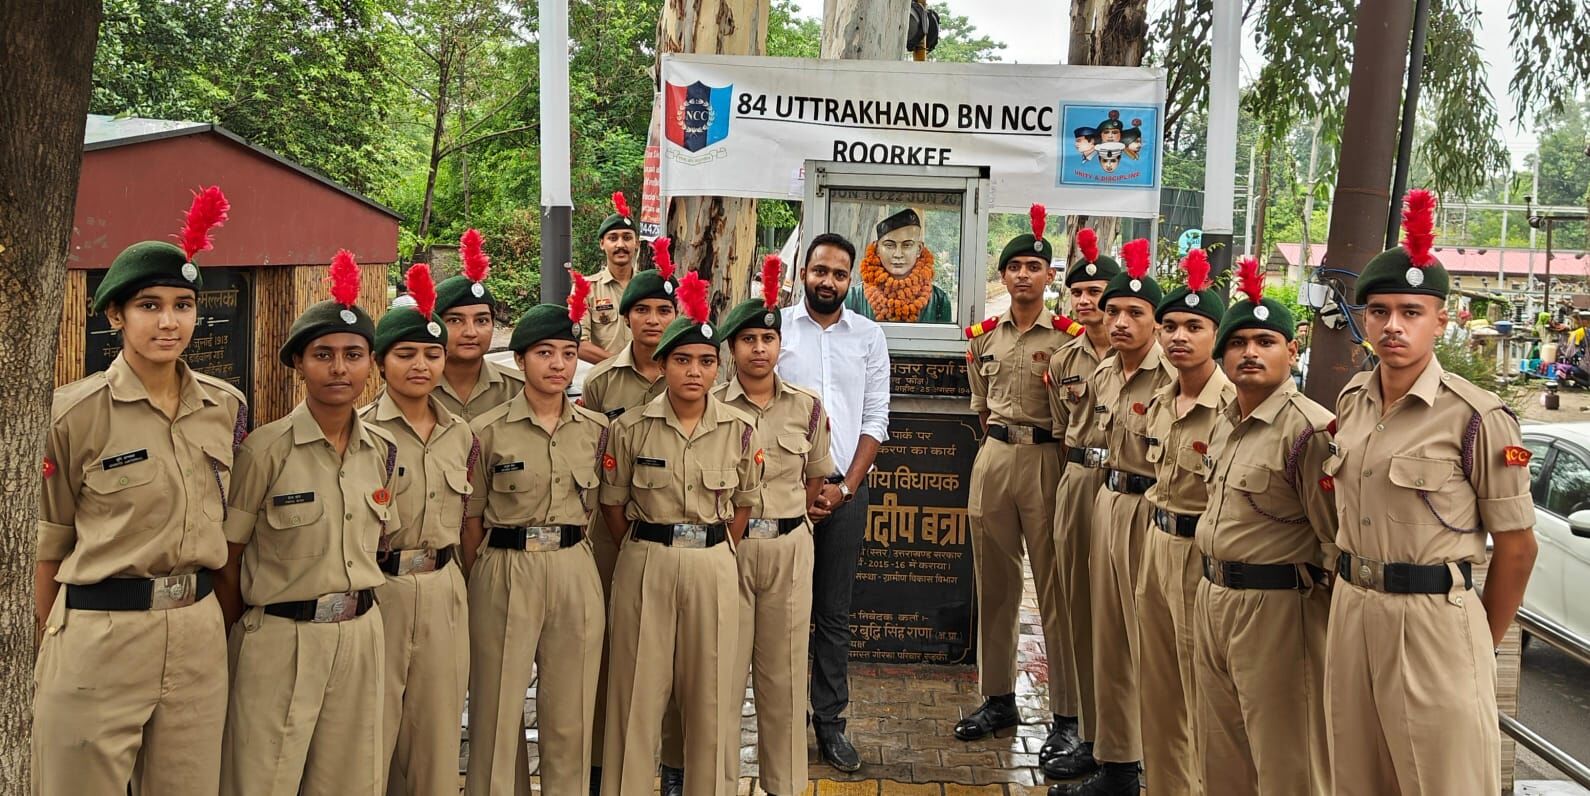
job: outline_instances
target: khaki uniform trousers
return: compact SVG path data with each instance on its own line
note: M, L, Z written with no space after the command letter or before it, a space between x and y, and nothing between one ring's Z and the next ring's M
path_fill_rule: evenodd
M1140 725L1138 669L1138 632L1136 594L1151 509L1143 495L1118 493L1106 488L1099 491L1094 508L1094 533L1090 550L1093 654L1098 722L1094 739L1094 757L1101 762L1134 762L1142 760Z
M1193 616L1196 593L1202 579L1202 558L1192 539L1166 534L1150 521L1137 591L1141 727L1144 769L1152 771L1156 789L1166 793L1197 794L1202 792L1199 759L1196 748L1195 717L1201 718L1195 709L1194 629Z
M978 662L980 694L987 696L1014 694L1018 667L1019 621L1023 587L1023 545L1031 563L1047 655L1050 713L1066 716L1077 715L1076 692L1065 673L1072 668L1061 615L1054 533L1056 491L1064 464L1058 444L1016 445L989 438L981 446L972 468L968 513L970 520L978 612Z
M232 678L231 698L223 744L221 793L230 796L305 794L381 794L388 766L382 751L384 676L384 635L381 611L371 610L362 616L339 623L312 623L265 615L260 607L251 608L232 629L229 641Z
M474 566L469 582L470 676L470 738L466 793L475 796L512 793L524 760L522 723L526 691L534 673L537 677L537 709L541 786L545 794L583 794L588 791L597 670L605 625L599 580L589 546L582 544L556 551L530 552L484 547Z
M1058 613L1063 650L1058 654L1065 667L1058 673L1069 687L1068 691L1077 695L1076 703L1080 737L1091 741L1097 734L1097 710L1094 684L1090 563L1094 507L1105 480L1105 470L1067 462L1057 486L1053 530L1060 609Z
M215 794L220 780L221 733L225 722L227 698L224 621L215 596L186 607L155 611L92 611L67 609L63 585L50 614L35 665L34 720L31 745L33 793L46 796L125 793L130 782L135 793L167 795Z
M740 617L736 555L727 542L705 549L678 549L632 538L622 546L615 574L609 629L610 656L616 664L610 674L602 788L605 796L643 796L653 793L655 754L659 746L664 712L672 696L680 707L686 767L686 796L733 796L736 782L725 775L725 756L738 745L745 674L735 669Z
M383 710L383 760L389 761L387 793L391 795L442 793L457 787L460 723L468 681L467 595L461 570L455 562L441 569L426 573L391 576L376 590L385 637L385 692Z
M593 513L588 535L596 564L603 593L603 612L605 620L611 602L613 578L618 558L619 549L599 510ZM605 634L599 660L595 716L592 728L593 748L591 766L603 766L603 741L605 733L609 652Z
M740 610L740 632L735 672L740 675L749 669L754 693L758 738L758 766L762 789L779 796L804 794L808 783L807 749L805 727L814 549L809 523L778 539L744 541L738 555ZM727 744L726 775L736 782L740 774L738 742ZM730 728L731 740L738 741L738 723Z
M1230 589L1204 581L1200 584L1194 612L1198 749L1201 753L1206 792L1234 796L1284 795L1289 796L1324 796L1331 793L1323 701L1325 639L1331 594L1321 586L1308 591Z
M1382 794L1461 796L1500 792L1500 740L1495 694L1495 659L1484 609L1476 593L1463 587L1463 578L1451 564L1455 587L1445 595L1404 595L1376 593L1339 581L1334 590L1327 635L1325 677L1326 718L1335 793L1347 796Z

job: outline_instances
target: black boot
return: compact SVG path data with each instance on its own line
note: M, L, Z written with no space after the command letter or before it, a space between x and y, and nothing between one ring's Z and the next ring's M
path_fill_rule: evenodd
M589 796L600 796L602 769L600 766L592 766L590 770L590 781Z
M685 773L683 769L662 765L660 771L661 796L683 796L684 790Z
M1063 780L1076 778L1094 772L1099 766L1093 755L1093 743L1084 741L1078 743L1069 753L1057 755L1046 760L1041 760L1040 764L1046 778Z
M1016 706L1014 694L987 697L978 709L954 726L954 736L963 741L974 741L987 737L1000 730L1016 726L1019 722L1019 714Z
M1078 718L1055 715L1050 734L1038 753L1040 764L1056 757L1072 754L1081 742L1079 735Z
M1139 796L1140 787L1138 763L1111 763L1107 762L1091 775L1080 782L1072 784L1057 784L1050 787L1047 796Z
M847 773L853 773L861 768L859 755L841 727L817 725L815 731L821 759L838 770Z

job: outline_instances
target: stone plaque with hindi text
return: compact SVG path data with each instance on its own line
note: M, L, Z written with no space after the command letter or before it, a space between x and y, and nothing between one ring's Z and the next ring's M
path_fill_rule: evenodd
M244 269L212 267L202 269L203 288L199 293L197 325L183 358L192 369L229 382L246 396L252 395L254 354L253 345L253 308L251 275ZM120 336L112 329L104 312L89 316L85 329L86 338L84 374L106 370L121 350ZM103 280L106 271L96 270L88 274L88 293L92 296Z

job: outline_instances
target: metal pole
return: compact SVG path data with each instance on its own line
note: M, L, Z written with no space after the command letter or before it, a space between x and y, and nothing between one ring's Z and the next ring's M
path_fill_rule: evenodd
M1553 312L1550 303L1551 281L1551 272L1553 225L1553 218L1549 216L1544 220L1545 232L1545 244L1544 285L1542 310L1548 313Z
M1239 0L1214 0L1211 40L1210 90L1203 212L1203 248L1209 253L1213 275L1218 275L1230 269L1233 261L1234 193L1240 74L1239 65L1241 46L1242 7Z
M1386 229L1386 249L1397 246L1400 230L1402 198L1406 190L1411 158L1411 152L1417 120L1417 109L1421 86L1430 0L1417 0L1413 25L1411 46L1408 57L1406 94L1403 104L1400 136Z
M1505 284L1505 254L1508 247L1508 210L1502 210L1501 231L1501 242L1498 253L1498 290L1503 289Z
M541 302L562 304L570 291L570 278L564 266L572 261L572 212L570 128L569 119L568 0L540 0L539 76L541 196Z
M1244 248L1249 255L1258 256L1253 244L1254 219L1256 195L1253 186L1257 160L1257 142L1250 147L1250 159L1245 183L1246 187L1246 201L1244 239Z

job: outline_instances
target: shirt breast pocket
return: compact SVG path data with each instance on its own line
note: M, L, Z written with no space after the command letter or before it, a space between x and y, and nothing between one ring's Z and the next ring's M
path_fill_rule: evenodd
M803 471L807 456L811 449L811 442L802 434L782 434L778 438L778 449L770 459L764 475L764 482L770 482L780 479L791 479L804 483Z
M632 488L647 490L663 490L669 487L673 481L673 471L666 467L657 467L646 465L639 465L634 467L632 477Z
M1460 528L1470 528L1477 525L1476 503L1471 488L1461 479L1459 462L1402 455L1393 455L1389 464L1388 477L1392 485L1400 489L1394 498L1386 501L1387 516L1394 521L1413 524L1446 524Z
M702 486L705 491L701 498L713 501L709 508L703 508L700 512L702 516L718 521L726 519L724 507L728 505L730 494L738 483L737 472L733 469L717 469L711 470L703 469L700 476Z
M263 535L264 550L269 556L280 559L299 559L317 557L325 554L329 546L329 536L321 522L324 514L324 504L321 499L289 504L277 504L273 498L268 498L270 502L265 511L269 532Z
M599 486L599 474L595 469L590 470L576 469L571 476L575 484L579 498L585 510L590 512L593 508L593 502L591 496Z
M118 526L117 533L146 530L159 521L163 521L170 509L164 505L168 500L157 480L157 462L146 460L109 470L91 469L84 475L83 488L103 508L100 514Z
M1207 457L1191 447L1182 447L1177 452L1176 464L1179 468L1196 476L1201 480L1208 481L1212 468Z
M1008 391L1008 385L1004 384L1005 380L1000 378L1002 363L991 360L978 363L978 372L986 384L989 395L1005 395Z
M1294 501L1284 497L1289 492L1283 475L1265 466L1241 463L1233 463L1228 472L1226 486L1240 493L1251 510L1268 519L1290 522L1297 514Z
M359 529L360 543L364 550L371 552L377 551L380 536L386 532L391 513L395 510L389 495L384 503L378 500L375 493L365 494L364 501L370 512L368 526ZM419 523L421 518L415 517L414 522Z
M229 444L206 443L203 448L206 459L205 465L208 472L204 474L204 484L198 494L205 516L210 519L218 522L225 519L225 497L230 488L230 476L233 459L233 450Z
M527 468L522 466L517 469L493 472L489 482L491 491L503 493L520 494L532 492L534 487L534 478Z

